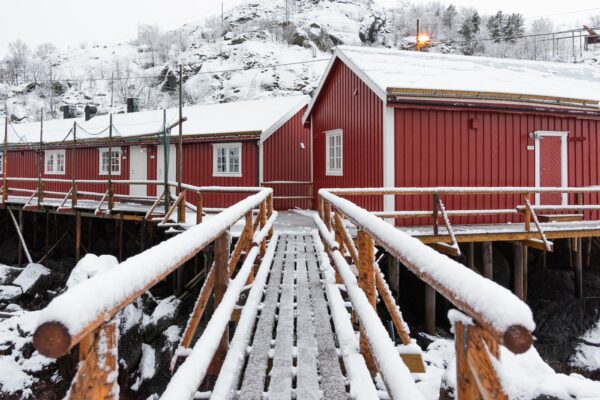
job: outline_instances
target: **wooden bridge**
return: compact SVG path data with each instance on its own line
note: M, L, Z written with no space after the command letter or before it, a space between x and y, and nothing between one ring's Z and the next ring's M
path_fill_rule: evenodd
M495 367L500 345L515 353L522 353L532 346L534 324L530 308L509 291L401 231L377 216L330 191L320 191L320 212L314 216L314 226L306 231L274 229L278 215L271 207L272 189L258 189L236 204L186 229L169 239L70 289L53 300L40 314L39 324L34 335L34 345L40 353L53 358L62 357L78 346L80 363L68 395L71 399L118 399L118 312L201 252L212 248L214 256L183 335L173 363L173 376L161 399L262 399L265 395L277 399L320 399L357 398L422 399L412 374L423 372L425 367L418 347L413 339L375 258L376 246L398 260L436 292L443 296L457 308L452 317L456 335L457 399L508 399ZM375 308L377 295L382 299L398 334L398 344L391 338ZM199 326L212 296L214 305L207 324L200 332ZM232 247L232 227L241 220L245 223Z

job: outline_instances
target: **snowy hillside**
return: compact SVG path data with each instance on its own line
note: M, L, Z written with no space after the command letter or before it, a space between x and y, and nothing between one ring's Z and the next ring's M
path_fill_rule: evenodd
M34 51L21 42L0 66L0 103L5 103L10 119L16 122L38 121L43 108L47 118L62 118L61 106L70 105L73 116L82 116L86 105L97 106L99 114L123 111L127 97L140 97L143 109L158 109L177 105L178 65L183 64L186 104L210 103L253 99L294 93L310 94L317 84L333 48L342 44L414 49L415 43L414 21L420 17L422 29L434 38L428 51L569 61L575 52L567 48L554 48L546 41L542 43L512 40L500 37L497 42L476 41L494 34L494 26L499 26L500 35L525 34L524 20L516 14L480 16L476 10L437 3L418 3L403 2L393 9L384 9L374 0L249 0L217 17L209 17L168 32L161 31L158 26L141 25L136 40L109 45L99 44L63 51L57 50L51 45L40 46ZM577 61L587 58L589 63L595 63L598 58L593 51L584 53ZM547 23L530 31L553 30L552 25ZM7 112L1 106L0 117Z

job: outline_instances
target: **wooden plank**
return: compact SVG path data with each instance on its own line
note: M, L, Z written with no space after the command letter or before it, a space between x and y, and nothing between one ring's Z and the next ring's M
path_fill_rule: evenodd
M550 250L547 249L546 245L542 240L534 238L533 238L523 241L523 242L526 246L532 248L546 252L548 251L552 252L554 248L553 246L553 242L549 242L550 246Z
M261 310L260 316L255 331L252 346L252 350L250 351L241 386L241 390L239 396L239 400L250 400L261 399L264 390L265 380L269 359L269 352L271 344L273 327L275 320L279 289L281 281L283 261L286 248L286 237L280 236L278 245Z
M296 243L293 237L288 236L288 242L286 253L279 305L274 353L273 358L273 365L270 375L270 382L268 390L268 398L271 400L290 400L292 395L293 370L294 308L294 280L296 261Z
M546 215L538 215L539 222L576 222L581 221L585 218L583 214L550 214Z
M314 321L316 333L319 369L321 378L321 387L323 391L323 398L333 400L349 398L345 386L345 379L342 373L334 338L335 334L332 330L329 312L324 294L324 290L317 262L317 257L315 253L313 240L311 236L306 236L307 250L307 264L309 277L311 298L313 302L314 317Z
M296 292L297 314L297 370L296 399L318 400L320 398L318 372L317 369L317 345L315 335L315 326L313 322L313 316L314 312L309 289L307 270L307 262L305 250L304 236L298 236L297 241L296 276L297 282Z
M468 365L467 358L468 334L469 327L458 320L455 324L455 343L456 365L456 378L457 382L456 397L457 400L470 400L479 398L479 391L475 383L475 380Z
M474 378L482 398L486 400L503 400L508 398L502 387L500 381L490 357L490 352L497 352L496 346L489 347L485 340L488 335L485 335L479 327L470 325L469 329L467 351L467 361L471 372Z

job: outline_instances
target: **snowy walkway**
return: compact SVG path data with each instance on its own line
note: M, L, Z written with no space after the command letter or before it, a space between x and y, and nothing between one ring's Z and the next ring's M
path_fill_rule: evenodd
M256 328L244 372L239 387L239 399L261 399L266 392L269 399L347 399L348 395L326 300L312 235L292 232L280 234L266 291L261 305Z

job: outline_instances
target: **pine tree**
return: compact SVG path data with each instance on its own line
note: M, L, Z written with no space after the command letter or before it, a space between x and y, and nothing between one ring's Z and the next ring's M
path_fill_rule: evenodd
M476 36L480 29L480 25L481 19L478 13L476 11L469 17L465 18L458 33L463 37L464 41L462 48L464 54L470 55L474 54L477 46L477 44L474 40Z
M524 25L524 21L522 15L517 13L513 13L507 17L504 23L503 28L503 32L504 40L513 43L515 43L517 37L521 36L525 33Z
M499 10L496 14L490 17L487 22L487 27L491 38L494 39L494 42L500 42L502 39L504 27L504 20L505 18L503 12Z
M448 7L444 12L443 16L442 17L442 24L446 27L447 27L451 32L453 27L454 21L457 15L457 11L455 6L451 4Z

